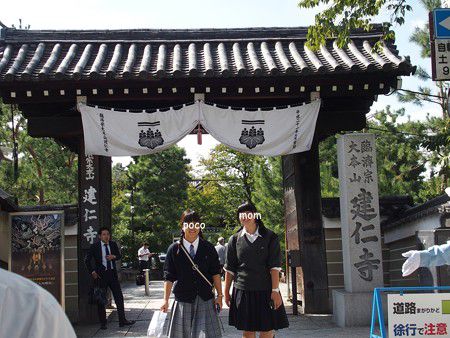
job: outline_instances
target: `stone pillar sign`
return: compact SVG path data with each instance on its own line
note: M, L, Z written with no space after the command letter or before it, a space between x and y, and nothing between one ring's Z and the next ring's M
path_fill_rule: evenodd
M373 134L352 134L343 136L338 139L338 160L340 191L340 202L344 274L345 290L349 292L372 292L374 287L383 286L383 277L381 243L379 207L378 186L375 146L375 138Z
M344 278L345 290L337 290L333 295L335 321L342 326L369 325L370 321L371 299L371 294L374 288L383 286L383 274L380 223L378 185L375 145L375 136L371 134L348 134L340 137L337 142L337 148L340 191L340 206Z

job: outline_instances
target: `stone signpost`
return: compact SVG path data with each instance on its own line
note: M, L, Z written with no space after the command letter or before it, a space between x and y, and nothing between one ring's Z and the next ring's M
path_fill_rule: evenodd
M375 145L375 136L371 134L354 134L341 135L337 143L340 190L340 205L344 278L345 290L333 290L333 310L335 322L341 326L347 326L370 325L372 292L374 288L383 286L383 274L380 223L378 185Z

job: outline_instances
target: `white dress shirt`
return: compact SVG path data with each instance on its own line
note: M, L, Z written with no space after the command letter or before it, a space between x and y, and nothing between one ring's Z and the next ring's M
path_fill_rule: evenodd
M243 237L245 234L247 238L252 244L258 237L262 237L259 233L259 228L258 226L253 234L251 234L246 231L245 227L243 227L241 232L240 237ZM271 270L276 270L281 271L281 267L272 267ZM226 271L233 275L235 274L231 271L224 269Z
M245 227L244 226L240 235L241 237L245 235L246 235L247 239L252 243L259 237L263 237L259 234L259 227L257 227L255 232L252 234L246 231Z
M145 247L141 247L138 251L138 252L139 260L144 261L148 261L149 259L150 252L148 248L146 249ZM140 255L145 255L143 256L139 256Z
M199 237L192 243L188 241L183 237L183 244L185 248L186 248L188 253L190 253L190 249L191 243L194 247L194 253L196 253L198 248L199 242Z
M51 294L35 283L23 277L0 268L0 337L17 338L25 337L42 338L76 338L76 335L68 319L61 306Z
M111 248L108 241L108 243L103 243L105 242L101 241L102 257L102 264L104 265L105 269L107 269L107 265L106 252L105 244L107 244L108 250L110 255L112 254L111 252ZM114 269L112 261L111 262L111 269Z

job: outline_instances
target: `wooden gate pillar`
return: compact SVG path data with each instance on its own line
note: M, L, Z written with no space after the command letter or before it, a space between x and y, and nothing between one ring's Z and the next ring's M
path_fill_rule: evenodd
M310 151L291 155L283 156L283 178L287 243L288 250L300 250L300 266L297 270L297 284L303 313L312 313L321 314L330 313L328 289L327 266L325 240L322 218L321 205L320 170L319 164L318 142L314 142Z
M79 323L93 323L98 322L97 306L88 304L88 296L89 290L92 284L92 277L85 267L84 260L85 256L89 249L90 245L98 240L98 229L104 226L111 227L111 183L111 158L102 156L85 155L83 140L81 140L79 156L78 157L78 186L79 190L78 199L79 218L78 227L78 289Z

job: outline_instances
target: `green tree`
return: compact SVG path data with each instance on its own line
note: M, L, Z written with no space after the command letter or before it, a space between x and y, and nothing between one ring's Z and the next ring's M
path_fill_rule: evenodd
M256 158L254 193L254 204L261 213L263 222L265 222L268 227L275 230L282 238L284 233L284 217L283 194L283 188L281 164L281 157L265 157L261 156Z
M392 110L389 106L384 110L378 111L368 123L368 131L376 135L376 147L379 191L381 196L392 195L411 195L416 202L421 202L430 197L429 186L425 180L427 158L423 152L421 146L422 134L425 128L421 122L408 120L404 122L398 121L406 115L404 109ZM337 136L332 136L320 143L321 183L322 197L328 197L339 196L339 186L337 160L336 141Z
M129 191L130 186L129 179L127 172L128 168L123 166L120 162L112 166L112 202L111 219L113 227L115 226L122 225L128 227L130 219L128 216L129 211L130 199L126 196L126 192ZM128 206L128 209L125 208Z
M29 136L27 132L27 121L15 107L8 106L0 103L1 112L0 121L1 126L0 133L0 148L12 150L14 148L12 124L10 119L14 119L14 133L18 148L18 167L19 171L17 181L14 176L13 162L7 159L2 152L0 164L0 187L15 196L21 205L46 204L76 203L78 194L77 175L78 162L77 155L64 146L49 138L34 138Z
M121 163L116 163L112 168L112 226L114 239L118 241L122 247L123 262L132 263L136 264L136 251L141 242L146 241L146 236L147 232L133 232L131 229L131 215L130 211L131 201L128 195L131 186L128 174L128 168L123 166Z
M372 1L362 0L302 0L297 4L302 8L315 8L320 7L321 11L315 17L315 24L309 27L307 36L309 44L314 50L325 44L326 38L337 38L337 43L341 48L348 42L351 31L358 29L367 31L371 30L373 17L383 12L381 11L390 13L390 22L386 24L382 39L394 39L394 32L388 28L393 24L402 25L405 21L406 12L411 11L412 7L407 3L413 3L412 1L402 0L376 0Z
M223 225L223 214L225 211L220 196L219 187L215 184L209 184L212 182L207 180L205 181L195 181L195 184L189 184L188 189L188 198L185 205L185 209L189 209L197 211L200 215L203 223L207 226L215 227L219 227Z
M384 111L378 111L374 117L373 121L369 122L369 131L376 134L376 143L379 190L381 196L394 195L411 195L416 202L422 202L421 193L424 188L424 184L426 168L426 159L421 149L421 139L420 134L424 129L423 125L419 122L409 120L403 123L397 122L405 113L404 109L393 110L388 105Z
M339 185L338 174L337 155L336 140L336 136L331 136L320 142L319 147L320 178L321 188L321 197L334 197L339 196Z
M436 111L429 112L423 124L423 137L420 144L424 147L431 172L431 180L435 180L429 186L431 190L431 196L439 194L450 184L450 113L448 108L449 100L448 94L450 87L448 82L444 81L434 81L430 87L425 81L431 80L431 77L425 69L419 67L415 75L425 83L420 86L417 92L398 93L398 97L401 102L411 102L421 107L425 102L432 103L437 109L438 115L431 116L431 113ZM427 24L423 27L416 27L410 39L415 44L420 48L422 57L427 59L431 57L429 30L429 25ZM441 0L421 0L420 3L424 6L427 11L431 11L435 8L441 6Z
M284 213L284 207L283 180L281 164L281 157L265 157L261 156L256 158L254 193L254 202L257 209L261 214L261 218L265 225L274 231L279 236L282 254L283 267L285 264L285 236Z
M204 172L203 179L210 180L210 184L216 186L217 197L221 202L223 212L221 215L225 224L229 232L234 230L239 224L236 214L237 207L245 201L253 202L254 184L254 174L255 156L244 154L231 149L219 143L211 152L208 158L204 158L200 160L200 164L204 167Z
M206 159L202 159L201 163L205 169L205 173L202 177L203 181L195 188L190 189L189 205L197 206L206 219L210 220L216 224L223 220L226 226L221 234L227 239L240 225L236 213L237 208L243 201L249 201L253 203L261 214L263 222L280 236L283 251L285 247L284 234L284 217L283 194L281 164L281 157L274 157L254 156L237 152L223 145L219 145L211 151L210 156Z
M209 158L200 160L201 165L205 166L208 174L229 184L230 185L239 185L242 191L239 195L239 197L248 201L252 201L252 189L254 182L253 170L254 166L254 156L245 154L234 150L225 146L225 145L220 144L211 151Z
M133 263L136 259L136 252L142 241L148 241L151 251L156 252L166 251L172 239L172 233L179 231L179 221L187 196L187 188L189 177L189 160L185 158L185 150L175 146L161 152L145 156L133 157L133 162L126 168L119 166L113 167L113 185L114 189L113 200L113 212L117 213L114 219L114 235L125 248L124 252L126 260ZM133 211L131 205L131 190L133 191ZM133 228L131 222L132 210L133 212Z
M314 48L317 48L324 43L327 38L337 38L338 45L342 46L348 43L350 32L355 29L370 30L374 16L387 11L391 16L391 24L395 23L400 25L404 23L406 12L413 10L411 5L422 5L428 12L443 5L441 0L421 0L417 2L402 0L382 0L376 1L354 0L349 1L345 0L301 0L298 5L303 8L315 8L321 6L326 6L316 16L314 25L308 29L308 44ZM431 180L426 180L425 184L428 188L421 191L420 199L440 194L450 183L450 117L448 109L448 94L449 86L447 81L435 81L433 86L429 86L425 83L415 92L403 90L399 96L400 102L410 102L422 106L425 102L434 103L440 116L436 116L436 111L432 110L423 123L424 127L416 137L420 142L421 149L426 155L427 162L431 176ZM420 48L422 57L429 58L431 53L430 48L429 28L428 24L423 27L417 27L412 35L410 40ZM425 82L432 78L425 70L419 67L415 75ZM330 172L325 170L327 189L335 190ZM386 27L383 39L394 38L394 34Z
M27 130L27 122L16 106L7 105L0 101L0 148L0 187L16 197L20 205L77 203L78 189L78 156L66 147L50 138L34 138L29 136ZM13 151L15 147L14 143L17 143L18 171L14 171L14 162L4 154ZM19 19L18 29L29 29L30 25L23 24L21 19Z

